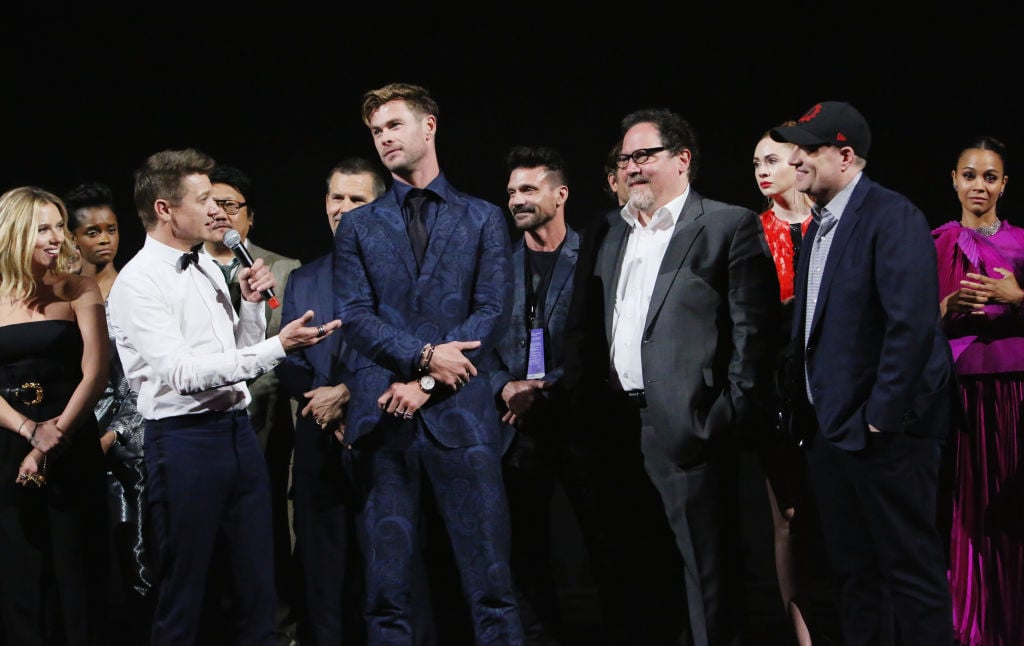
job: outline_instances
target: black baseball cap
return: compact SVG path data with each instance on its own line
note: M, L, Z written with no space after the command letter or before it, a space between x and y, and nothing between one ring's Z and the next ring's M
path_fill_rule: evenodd
M811 108L792 126L781 126L771 130L770 134L773 140L809 147L823 145L848 146L853 148L857 156L866 159L870 148L871 140L870 130L866 120L860 112L847 102L828 101L816 104Z

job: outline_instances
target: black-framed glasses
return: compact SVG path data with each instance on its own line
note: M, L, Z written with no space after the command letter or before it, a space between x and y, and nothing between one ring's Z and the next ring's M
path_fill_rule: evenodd
M241 208L246 206L247 202L239 202L232 200L214 200L218 206L224 210L227 215L237 215Z
M615 159L618 169L626 169L630 160L634 161L636 164L641 165L646 163L656 154L667 149L663 146L658 147L644 148L635 150L629 155L623 154L617 155Z

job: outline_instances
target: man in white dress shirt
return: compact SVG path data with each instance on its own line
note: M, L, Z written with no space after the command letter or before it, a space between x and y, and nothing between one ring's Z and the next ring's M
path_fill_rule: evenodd
M147 234L143 248L123 268L108 300L110 323L125 373L138 398L138 407L146 421L145 457L148 481L148 508L157 563L157 601L151 645L196 643L208 568L215 541L222 538L230 556L239 644L273 645L275 603L269 483L265 460L245 410L252 398L244 381L272 369L288 352L315 344L341 326L338 320L316 327L305 326L315 314L311 311L283 326L278 334L267 339L263 296L276 285L273 276L260 259L239 274L243 303L236 314L223 275L208 255L194 253L201 244L222 234L211 226L220 210L212 195L209 174L216 162L205 154L192 149L163 151L150 156L135 174L135 202Z
M690 643L696 646L742 643L744 621L738 498L736 487L740 432L757 427L771 374L772 340L778 325L778 282L755 212L704 197L692 187L700 161L696 132L681 115L661 108L635 110L622 120L622 145L614 162L624 174L630 197L599 242L592 272L587 276L589 242L582 244L576 272L586 290L575 288L589 304L579 311L590 314L583 355L594 363L585 376L591 395L582 402L611 424L624 465L638 442L644 467L661 500L662 510L674 536L687 606L674 613L655 613L638 606L632 643ZM625 553L640 568L650 553ZM567 349L566 374L570 376L576 350ZM678 566L669 559L661 570L673 573ZM577 336L576 324L570 322L568 335Z

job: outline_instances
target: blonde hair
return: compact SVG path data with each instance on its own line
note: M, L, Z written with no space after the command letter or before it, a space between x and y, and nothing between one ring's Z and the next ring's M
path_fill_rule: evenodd
M363 96L361 112L363 122L366 126L370 126L370 118L379 107L391 101L400 100L404 101L412 111L420 116L431 115L437 117L439 113L439 107L426 88L418 85L403 83L391 83L382 87L365 92Z
M39 210L47 204L53 204L58 209L66 231L68 222L68 215L64 203L57 195L36 186L22 186L7 191L0 198L0 248L5 250L0 256L0 295L18 300L28 299L35 294L36 284L32 271L32 256L35 250ZM58 255L58 272L66 273L73 258L70 239L64 235Z

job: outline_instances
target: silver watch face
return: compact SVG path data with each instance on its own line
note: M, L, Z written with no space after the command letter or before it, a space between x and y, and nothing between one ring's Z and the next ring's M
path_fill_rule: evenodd
M422 390L426 392L432 391L435 386L435 379L429 375L425 375L419 378L419 384Z

